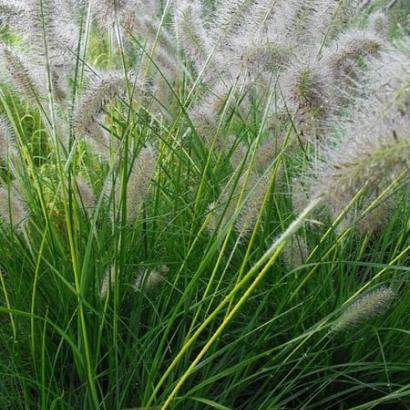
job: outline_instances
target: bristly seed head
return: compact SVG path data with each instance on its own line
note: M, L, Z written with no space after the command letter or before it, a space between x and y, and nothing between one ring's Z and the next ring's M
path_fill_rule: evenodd
M127 219L129 223L133 223L137 217L149 189L150 184L155 168L156 157L152 147L144 147L135 160L129 175L127 191Z
M363 322L383 313L387 310L396 297L396 293L390 288L382 287L363 296L362 296L349 306L348 306L335 323L332 329L333 332L341 331L351 326L358 326Z
M28 218L28 213L26 205L20 195L14 187L11 187L10 190L0 187L0 218L2 222L12 228L18 232L23 232L26 226Z

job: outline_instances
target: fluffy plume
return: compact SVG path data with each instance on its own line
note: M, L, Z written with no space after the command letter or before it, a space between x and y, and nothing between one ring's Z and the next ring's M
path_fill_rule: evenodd
M358 100L353 117L345 126L344 136L340 142L330 141L324 148L324 158L315 164L315 172L311 181L310 192L312 196L322 195L326 197L326 203L334 215L338 215L340 210L344 208L361 188L366 186L367 197L371 198L386 187L398 177L402 177L408 182L410 163L410 90L409 86L410 68L408 57L404 55L387 53L380 64L375 63L370 75L370 88L369 95Z
M227 145L230 149L230 153L231 153L229 160L232 167L235 170L239 168L244 160L246 158L248 149L247 148L245 144L241 142L242 141L237 142L237 137L231 135L228 139Z
M46 74L48 70L51 77L52 90L56 99L60 102L64 102L68 94L68 79L75 62L75 56L79 38L79 29L78 24L81 7L81 0L37 0L33 1L10 2L14 11L18 18L9 19L8 24L15 30L23 35L25 45L22 49L25 60L30 61L30 70L40 72L44 78L40 78L40 82L47 84Z
M28 218L28 214L26 206L23 200L15 188L12 187L10 190L0 187L0 218L5 225L12 226L15 231L21 232L25 230L26 223Z
M296 64L284 73L280 81L281 88L288 99L287 103L289 107L295 106L297 110L295 121L299 129L308 141L313 141L320 136L321 131L333 110L335 103L335 89L334 85L337 80L327 66L317 62L311 63L302 63Z
M389 221L389 217L394 209L395 203L394 198L383 198L376 202L376 204L363 215L361 215L363 212L358 211L359 215L357 215L354 211L347 215L349 219L347 223L354 223L355 228L362 234L374 234L384 228ZM372 197L366 198L366 203L370 202Z
M164 281L164 273L168 272L168 268L164 266L157 270L149 270L147 269L142 272L138 272L135 277L134 284L133 286L135 290L151 290L156 287L162 282Z
M267 173L261 176L254 172L249 173L251 174L244 173L236 183L235 178L231 178L227 183L217 201L208 207L209 212L207 228L211 233L215 231L221 219L222 226L226 225L234 215L237 209L241 209L234 226L237 233L242 237L246 237L252 230L255 224L269 186L271 174Z
M337 39L324 53L324 62L333 72L335 79L342 79L347 76L351 76L355 74L354 67L355 69L358 57L374 56L383 51L385 43L383 39L374 32L365 30L350 30L340 35Z
M142 149L138 156L135 160L129 175L127 191L127 219L129 223L133 223L137 217L149 188L155 167L155 155L154 151L150 146Z
M114 285L115 281L115 270L113 266L110 266L106 271L104 274L101 284L100 291L100 299L103 301L108 297L111 290Z
M389 26L389 20L387 15L381 11L378 11L374 13L369 17L369 27L376 33L383 38L387 38L388 34Z
M175 28L176 36L181 46L189 58L193 61L198 72L201 70L211 52L211 46L208 39L207 34L203 25L202 12L203 14L201 3L197 0L192 1L188 0L177 1L174 21L175 19Z
M396 297L396 293L390 288L382 287L361 297L352 304L346 308L334 325L332 329L334 331L340 331L351 326L357 326L363 322L383 313L387 310Z
M117 20L121 26L131 30L136 27L140 20L139 21L140 16L150 16L154 17L156 13L156 0L151 0L90 0L90 4L93 16L100 26L105 29L111 29L116 24Z
M223 100L226 91L221 93L221 89L230 90L236 83L242 83L242 90L248 91L256 88L264 91L269 88L273 76L279 76L284 101L277 97L277 104L293 108L295 105L298 112L297 124L302 132L308 136L307 141L313 141L321 134L329 118L340 106L340 94L352 94L353 90L347 90L346 84L352 85L352 77L357 75L358 61L360 57L377 55L385 45L382 36L377 34L376 30L355 30L345 31L345 24L359 14L361 1L328 2L321 0L308 0L303 2L292 0L287 2L266 0L255 2L247 0L236 0L216 3L217 17L208 25L202 25L200 38L209 38L209 48L214 51L212 62L203 78L210 92L191 108L193 122L207 142L214 135L218 117L219 100ZM188 55L193 44L188 45L180 41ZM241 110L246 115L247 106L242 106ZM188 6L183 2L186 10L192 10L192 6Z
M215 42L219 42L223 39L221 46L229 46L229 40L241 30L243 24L246 20L246 16L252 7L253 0L235 0L225 1L219 0L217 3L216 8L218 12L212 26L212 34Z
M219 115L227 102L229 93L229 89L221 82L216 87L212 89L210 93L204 96L199 103L194 106L189 112L189 116L194 125L197 132L204 138L205 142L210 143L213 135L216 132L219 119Z
M0 26L8 26L6 25L12 26L16 25L21 18L23 14L24 10L24 6L25 0L18 1L8 0L4 0L0 2Z
M235 229L241 237L245 237L251 233L260 212L270 181L270 175L266 174L259 178L254 174L252 172L247 185L250 192L244 193L248 195L242 207L241 211L235 224Z
M291 197L293 209L297 214L301 213L306 206L309 202L309 186L301 179L296 179L292 181Z
M87 181L81 177L76 177L76 185L78 197L79 202L86 212L91 212L95 208L96 198L91 187Z
M102 155L106 155L110 144L109 136L98 123L99 121L103 122L103 116L106 106L116 98L124 95L128 86L139 94L143 88L141 84L135 80L133 73L130 73L127 79L122 72L107 72L101 74L98 78L93 81L88 90L81 99L77 107L74 122L76 132L81 135L90 137L89 141L93 144L95 149Z
M300 266L304 264L309 255L309 249L305 237L299 235L295 235L287 245L284 250L282 256L286 264L293 268Z
M8 161L9 157L14 155L16 152L16 146L14 138L13 138L9 123L5 118L0 118L0 158L4 161Z
M217 200L208 206L209 215L207 221L208 223L207 228L211 233L215 232L220 221L223 227L228 223L233 216L237 208L240 204L238 203L240 199L245 197L250 185L248 182L250 178L245 173L240 176L238 180L236 175L233 175L224 186L222 192Z
M34 68L24 61L22 56L21 56L14 50L8 47L2 46L0 49L1 55L4 60L4 65L8 73L14 87L28 100L35 103L39 101L46 93L38 81L39 80L38 73Z

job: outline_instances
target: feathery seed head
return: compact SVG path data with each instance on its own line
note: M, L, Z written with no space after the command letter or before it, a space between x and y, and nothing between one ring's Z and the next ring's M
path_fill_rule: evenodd
M360 233L373 235L385 227L394 208L395 204L392 198L388 198L379 203L365 215L355 222L355 227ZM371 202L371 198L366 198L366 204Z
M235 224L235 228L241 238L249 235L254 227L262 207L267 190L269 188L270 174L268 173L259 178L256 174L252 173L249 177L249 180L247 184L247 190L244 194L246 197L240 213Z
M99 26L107 30L113 28L118 19L120 26L125 27L130 30L137 27L140 17L152 16L156 16L156 0L151 0L89 0L92 12L93 15Z
M282 44L274 42L270 42L260 43L259 41L255 44L248 42L244 43L242 38L238 38L238 48L244 50L239 54L238 62L235 64L244 68L241 70L246 70L252 78L258 78L261 73L278 71L281 68L289 61L289 49Z
M5 67L8 72L13 85L27 100L34 103L43 97L46 93L44 89L40 87L39 83L37 81L41 76L39 77L37 72L25 62L22 59L13 49L5 46L1 46L0 51L5 63Z
M11 188L10 190L0 187L0 218L3 223L9 226L12 226L15 231L21 232L25 230L26 223L28 218L28 212L25 204L23 200L15 188Z
M142 272L137 273L135 278L134 285L134 290L151 290L159 285L164 279L163 272L168 270L165 266L165 269L160 272L157 270L146 270Z
M301 179L294 179L292 182L292 191L291 195L292 201L292 205L293 209L296 214L300 214L310 201L309 195L308 188Z
M247 154L247 149L245 145L241 142L235 143L236 137L232 136L228 138L228 146L233 147L231 150L232 153L230 157L230 163L233 169L235 170L239 168Z
M389 307L396 297L396 293L390 288L382 287L363 296L362 296L349 306L345 310L337 320L332 329L335 332L343 330L351 326L356 326L367 320L384 313Z
M369 28L373 30L376 33L383 38L387 38L388 34L389 26L389 20L387 15L381 11L378 11L370 15L369 20Z
M96 202L96 198L89 183L83 178L81 177L77 177L76 179L76 183L77 191L79 202L82 206L87 212L91 212L95 207Z
M180 45L187 55L195 65L197 71L199 72L204 65L211 51L211 47L209 43L208 36L204 27L202 15L203 13L201 3L197 0L177 0L176 5L174 19L175 32Z
M286 264L293 268L303 265L308 257L310 253L308 247L305 237L299 235L295 235L287 245L284 249L282 256Z
M270 136L257 147L255 155L255 168L257 172L261 174L265 172L267 168L271 165L273 161L276 157L281 147L281 139L273 136Z
M111 290L115 283L115 271L114 266L110 266L106 271L104 274L100 290L100 298L103 302L109 295Z
M233 0L225 1L219 0L216 5L216 9L218 12L212 24L211 37L212 35L214 43L220 43L221 47L228 46L230 41L237 33L241 31L243 25L247 18L247 13L252 9L253 1L249 0ZM223 42L220 41L223 39Z
M390 121L382 122L378 112L366 118L359 118L351 123L344 141L337 147L329 147L326 153L326 157L323 161L316 164L315 179L311 190L312 196L325 195L327 199L327 206L333 207L333 214L337 215L350 201L361 188L366 186L367 196L387 187L389 183L401 175L408 176L410 167L410 139L409 130L410 125L409 118L402 118L392 123Z
M291 98L298 102L299 106L306 106L320 108L328 102L332 86L332 80L331 73L327 71L326 67L322 67L319 65L302 64L287 71L282 80L282 86L286 93Z
M324 55L324 63L328 65L333 72L336 79L340 80L347 75L354 75L353 67L356 67L358 58L363 57L369 57L377 55L383 50L385 43L381 37L372 31L368 30L350 30L340 35L326 51Z
M352 118L344 124L343 139L329 139L328 143L322 148L323 158L318 160L314 166L314 171L310 184L310 193L313 197L322 195L326 197L327 206L332 210L332 214L337 215L351 200L360 189L365 187L365 195L369 198L374 198L377 193L388 187L390 183L400 177L408 180L410 165L410 68L408 57L402 56L393 60L394 55L387 53L382 59L379 65L375 64L369 75L369 94L358 99L354 108ZM390 62L386 67L381 63ZM393 69L394 74L389 71Z
M220 210L216 209L218 205L217 202L212 202L207 206L208 213L206 221L206 227L207 231L211 234L215 233L217 231L218 225L220 218Z
M301 63L290 68L285 72L280 80L281 85L285 98L289 100L288 106L297 105L296 123L306 139L313 141L319 136L324 125L335 105L335 91L334 78L331 71L324 65L320 61L315 63L305 64Z
M82 97L78 104L74 118L74 126L77 133L81 135L90 137L97 151L105 155L110 144L108 136L99 125L97 121L103 119L104 110L109 103L113 101L117 97L123 96L126 91L128 82L132 88L135 86L135 91L140 94L143 89L142 84L136 80L133 72L129 73L128 78L125 78L122 72L111 71L103 73L96 79L93 82L86 93Z
M127 219L129 223L133 223L137 217L149 188L150 183L155 169L155 160L156 160L154 151L152 147L144 147L135 160L129 175L127 193Z
M0 117L0 159L6 162L9 158L15 155L17 151L15 141L12 135L9 123L5 118Z
M227 101L229 90L222 82L214 87L210 93L206 95L195 105L189 110L189 116L199 135L205 139L205 142L209 143L216 130L220 113Z

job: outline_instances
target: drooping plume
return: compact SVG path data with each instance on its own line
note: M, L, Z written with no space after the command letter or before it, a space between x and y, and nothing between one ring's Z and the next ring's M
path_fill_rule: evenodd
M383 55L380 62L374 61L367 80L368 93L357 100L352 118L345 122L343 137L331 138L323 148L323 157L314 164L314 170L310 183L310 196L324 196L328 207L336 217L349 203L360 189L364 189L364 195L368 198L362 206L366 206L394 182L408 183L410 172L410 65L408 56L400 52L391 52Z
M104 111L107 105L116 99L125 95L128 86L132 94L141 95L143 88L141 84L136 80L132 71L126 78L122 72L106 72L100 74L92 83L79 102L75 113L74 122L75 129L79 136L84 136L89 137L88 141L93 145L97 152L106 157L111 141L109 135L99 123L104 123Z

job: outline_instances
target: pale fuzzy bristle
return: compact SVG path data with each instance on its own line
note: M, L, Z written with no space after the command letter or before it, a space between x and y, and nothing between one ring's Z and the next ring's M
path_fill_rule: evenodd
M124 76L122 72L110 72L99 75L99 78L95 79L80 101L77 108L74 120L75 127L78 133L83 134L93 134L92 126L95 124L95 118L100 115L106 104L114 98L123 94L124 93L125 81Z
M93 82L87 91L82 97L77 106L74 118L74 126L77 133L81 136L87 136L94 140L93 142L98 152L104 153L110 145L109 136L98 123L99 121L103 122L104 116L104 111L107 105L119 97L123 96L126 92L128 83L133 90L135 87L135 92L140 95L143 89L142 84L136 80L132 71L126 78L122 72L111 71L100 74Z
M268 72L274 72L279 70L285 66L289 61L289 51L285 45L279 43L271 42L260 43L259 39L256 44L248 43L242 43L243 52L239 55L238 66L242 66L249 74L251 76L256 79L263 73ZM241 42L242 38L238 38L238 42Z
M246 173L242 174L237 181L234 177L229 179L225 185L217 201L208 206L209 214L207 220L207 227L211 234L215 232L219 223L224 226L231 221L238 209L240 214L236 217L234 224L235 230L241 238L247 237L252 230L255 224L265 198L266 192L269 187L272 175L268 172L261 176L252 171L249 175Z
M245 237L249 235L254 227L261 210L270 181L271 177L269 174L265 174L261 177L259 177L255 174L252 173L249 177L249 181L247 185L248 190L245 194L246 198L235 224L235 229L241 237Z
M272 164L281 148L282 148L283 141L281 138L270 136L262 142L257 148L255 154L254 160L255 166L256 171L260 173L264 173Z
M369 20L369 28L373 30L376 33L383 38L387 38L388 37L389 25L389 19L387 15L381 11L378 11L370 15Z
M129 223L133 223L137 217L149 189L150 184L155 168L156 157L153 148L149 147L144 147L135 160L130 172L127 189L127 219Z
M143 290L147 291L156 288L160 283L164 281L163 271L159 272L158 270L148 270L148 269L142 272L138 272L135 277L134 284L134 290Z
M209 233L212 234L216 233L217 231L220 218L220 210L218 210L217 206L218 206L217 202L213 202L208 205L207 210L208 212L206 222L206 228Z
M106 30L112 29L117 22L122 26L130 30L135 28L140 18L146 16L154 17L156 13L156 0L151 0L90 0L91 10L95 20L96 20L100 27Z
M113 266L110 266L106 271L103 276L100 288L100 299L103 301L109 296L112 289L115 283L115 270Z
M154 19L152 15L140 16L138 28L138 32L144 41L146 50L148 52L154 47L160 47L164 49L169 53L173 55L176 51L175 39L164 24L161 24L161 20Z
M158 83L163 83L162 86L167 83L172 84L178 76L178 72L181 68L180 63L177 57L177 48L174 39L168 31L165 25L150 16L141 16L138 20L136 28L137 32L141 38L142 45L140 66L147 64L150 68L150 72L153 73L154 91L159 88Z
M0 4L0 13L1 17L0 24L1 26L5 26L9 25L13 27L13 26L17 25L21 18L24 12L24 1L19 1L21 2L15 1L3 0Z
M163 47L158 44L155 49L155 53L152 57L152 61L155 66L154 72L158 72L159 76L158 77L171 85L178 76L178 72L179 66L177 61L175 57L171 55L169 51Z
M224 39L221 45L227 43L236 34L240 31L241 27L246 20L247 13L251 10L253 3L251 0L233 0L225 1L219 0L216 5L216 9L218 12L212 24L212 29L210 34L212 37L214 42L217 43Z
M238 176L235 175L227 181L220 195L216 201L208 206L209 215L207 220L208 224L207 227L209 232L214 233L219 223L224 226L231 221L236 209L240 206L248 191L251 185L250 181L251 177L244 173L236 180Z
M308 257L310 252L306 241L305 237L300 235L295 235L285 247L282 255L284 262L291 267L294 268L298 267L304 264Z
M296 214L300 214L310 201L309 192L309 187L300 179L294 179L292 182L291 194L292 204L293 209Z
M401 57L396 53L384 55L380 65L375 64L368 76L369 80L369 94L359 99L353 109L352 119L344 121L343 138L332 139L322 148L323 158L318 160L314 165L314 172L310 181L310 196L323 195L326 199L326 206L331 209L332 215L337 215L342 209L346 207L360 189L365 189L366 196L370 198L385 189L398 178L404 178L404 182L408 181L410 162L410 135L408 131L410 127L410 67L405 56ZM393 64L395 75L389 74ZM384 68L383 61L388 64Z
M287 5L287 8L283 7L287 13L287 34L297 43L302 41L306 41L306 34L313 30L315 18L315 14L317 13L318 1L314 0L296 1L290 0Z
M355 29L353 30L347 31L340 35L334 42L325 52L323 57L324 61L333 72L333 74L338 81L342 80L346 76L350 76L355 74L354 68L356 67L358 58L375 56L383 51L385 47L385 43L383 39L375 33L369 30L359 30Z
M30 63L25 65L31 67L30 71L36 70L43 78L39 77L38 82L44 83L43 88L47 89L48 75L50 75L54 96L58 102L64 103L69 93L68 80L75 63L75 55L78 44L80 31L78 24L81 6L79 0L44 0L40 1L26 2L20 13L20 19L12 25L15 30L22 34L24 41L24 47L21 47L24 52L25 58Z
M0 117L0 159L7 162L11 157L15 156L17 150L15 140L12 134L9 122L4 118Z
M4 224L13 227L13 229L19 232L23 232L27 223L28 217L28 213L27 208L25 203L16 189L12 188L9 190L0 186L0 218Z
M295 105L297 108L295 119L295 123L300 133L306 141L313 142L321 137L322 130L325 126L329 117L332 113L336 104L336 96L335 85L337 81L332 72L327 66L317 62L300 62L287 70L280 79L281 87L288 101L289 106Z
M385 313L397 296L394 290L386 287L382 287L363 296L362 296L349 306L345 310L337 320L332 328L332 332L341 331L352 326L357 326L364 322L384 313Z
M315 179L311 191L312 195L325 195L327 199L326 205L335 209L332 213L337 215L341 209L348 205L350 201L361 188L366 187L367 195L387 187L389 183L401 175L405 176L410 166L410 140L408 132L410 122L403 119L392 124L381 123L378 116L369 116L368 121L373 122L372 126L377 126L372 133L366 133L362 126L363 133L359 132L359 125L355 123L357 129L352 129L348 136L338 148L329 148L326 155L326 159L321 163L317 164Z
M207 144L210 144L218 126L219 116L226 103L227 103L230 90L222 82L219 83L195 105L189 110L189 116L194 126L197 133L204 139Z
M241 142L236 142L237 137L231 135L228 139L228 146L233 148L231 148L231 150L230 163L233 169L235 170L239 168L241 166L247 155L248 150L245 144Z
M90 212L95 208L96 202L96 198L94 193L89 183L85 179L81 177L76 177L76 185L78 197L79 202L85 211Z
M312 107L316 109L326 108L324 106L329 103L332 91L332 83L334 79L326 67L319 64L305 63L301 62L301 63L288 69L286 73L280 79L282 90L292 99L298 103L299 107Z
M392 213L394 209L395 205L393 198L387 198L378 203L363 215L360 214L364 213L359 211L359 216L355 215L355 218L352 217L355 228L362 234L374 235L381 230L387 225L389 221L389 217ZM366 204L371 201L372 197L366 198Z
M176 36L179 44L185 52L190 60L194 63L198 72L200 72L211 52L211 46L209 42L208 35L203 25L202 6L198 0L191 1L187 0L178 0L176 4L174 20L175 30Z
M0 49L1 54L4 60L6 70L8 71L11 82L20 93L31 102L37 103L46 93L44 89L39 86L37 73L29 65L22 61L22 57L17 54L13 49L3 46Z

